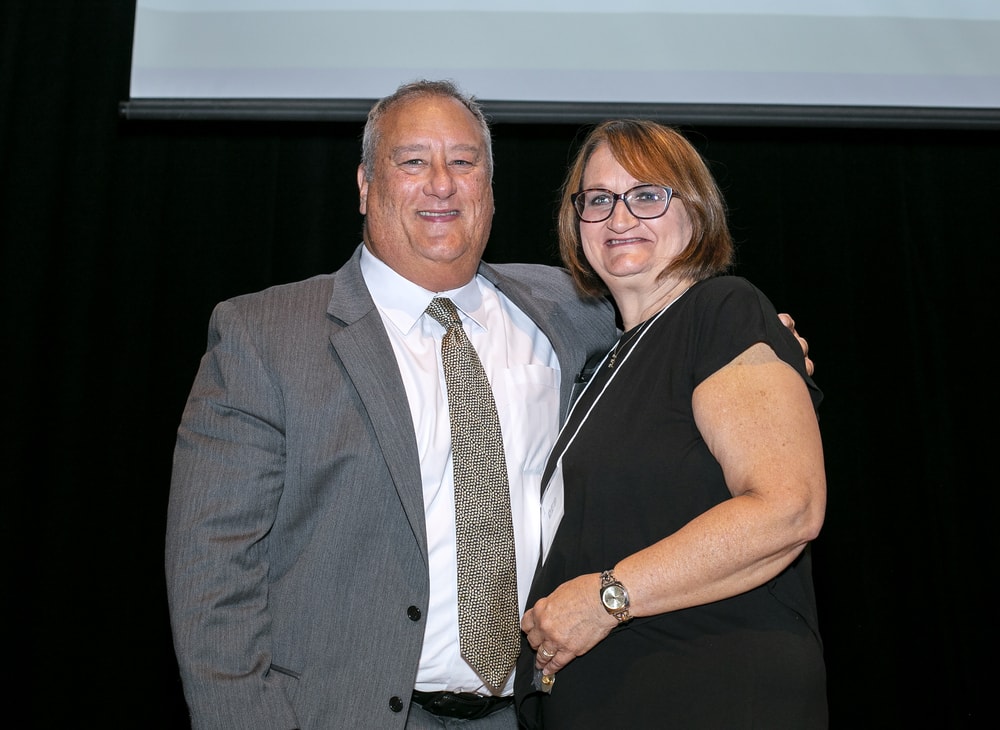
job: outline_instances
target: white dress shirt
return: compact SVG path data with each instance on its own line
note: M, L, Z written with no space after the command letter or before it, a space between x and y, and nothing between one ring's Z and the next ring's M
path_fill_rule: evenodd
M430 592L423 648L415 688L424 691L473 691L490 694L481 681L460 655L458 638L457 577L453 482L449 415L440 349L445 328L424 311L434 296L450 297L458 309L466 333L479 355L492 388L497 407L507 461L516 552L519 608L522 614L540 551L540 478L558 429L560 369L554 350L541 329L481 275L459 289L446 292L429 292L402 277L364 248L360 267L394 350L407 395L419 452L428 539ZM513 675L507 683L503 694L511 693Z

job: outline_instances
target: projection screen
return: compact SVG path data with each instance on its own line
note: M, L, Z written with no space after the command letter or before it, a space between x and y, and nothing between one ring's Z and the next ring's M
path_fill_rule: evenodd
M667 116L677 122L852 125L1000 127L1000 2L993 0L483 0L477 2L453 0L137 0L130 92L120 111L128 118L205 118L362 119L372 100L392 91L399 83L418 78L450 78L481 100L494 121L585 122L612 115Z

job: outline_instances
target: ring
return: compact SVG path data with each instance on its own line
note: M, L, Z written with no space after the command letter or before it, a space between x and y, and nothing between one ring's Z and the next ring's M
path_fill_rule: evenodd
M557 652L553 652L551 653L543 647L539 647L539 653L543 656L550 659L555 656Z

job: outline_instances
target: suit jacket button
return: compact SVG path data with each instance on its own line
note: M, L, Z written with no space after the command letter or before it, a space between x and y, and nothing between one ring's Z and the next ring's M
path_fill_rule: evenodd
M389 706L393 712L398 713L402 711L404 707L403 701L397 696L390 697Z
M407 610L407 615L410 620L415 622L420 620L422 615L420 609L415 606L410 606Z

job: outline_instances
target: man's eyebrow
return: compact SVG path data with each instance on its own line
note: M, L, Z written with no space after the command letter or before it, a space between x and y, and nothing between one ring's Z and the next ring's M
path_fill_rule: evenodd
M430 149L430 145L418 144L402 145L393 148L392 153L393 157L415 153L422 153ZM447 147L448 153L461 152L471 153L477 156L481 156L483 152L482 146L475 144L457 144Z
M422 152L428 149L428 145L416 144L411 145L403 145L392 148L392 156L395 157L402 154L404 155L416 152Z

